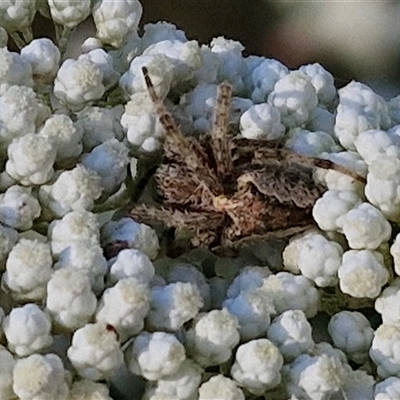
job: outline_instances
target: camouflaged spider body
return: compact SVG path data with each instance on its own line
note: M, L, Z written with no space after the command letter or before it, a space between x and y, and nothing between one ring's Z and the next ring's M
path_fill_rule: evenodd
M359 175L327 160L301 156L285 148L277 141L250 140L242 138L236 138L229 134L229 118L232 90L228 83L223 83L219 86L212 130L198 139L183 135L174 120L155 91L146 68L143 68L145 80L159 119L165 130L164 153L162 164L158 168L156 174L157 185L161 192L163 201L159 208L142 204L136 205L129 214L134 218L146 223L161 222L167 226L191 232L191 245L209 247L230 245L244 240L260 236L268 238L285 237L303 230L313 224L312 207L325 189L314 181L312 176L313 168L318 167L338 170L358 180L364 180Z

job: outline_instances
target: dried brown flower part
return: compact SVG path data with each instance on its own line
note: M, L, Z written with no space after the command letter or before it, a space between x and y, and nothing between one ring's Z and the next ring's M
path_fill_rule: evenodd
M237 243L247 239L260 236L269 238L290 236L314 224L311 212L315 202L325 189L313 181L312 172L315 167L333 169L346 174L357 180L365 180L353 172L328 160L299 155L283 147L279 141L250 140L242 138L236 138L229 134L229 118L232 88L228 83L222 83L219 88L212 131L198 139L184 136L161 100L155 92L146 68L142 68L146 83L161 123L166 133L164 145L164 158L156 173L157 184L164 201L158 208L144 204L136 205L130 212L131 217L147 223L162 222L167 226L190 232L192 246L223 246Z

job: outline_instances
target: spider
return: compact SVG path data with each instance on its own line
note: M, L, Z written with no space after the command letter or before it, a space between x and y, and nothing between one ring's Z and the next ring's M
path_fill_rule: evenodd
M299 155L286 148L277 140L250 140L231 135L229 119L232 91L232 87L226 82L220 84L217 95L214 120L211 132L196 138L183 135L174 119L156 93L146 67L142 67L144 78L160 122L165 130L165 140L163 146L163 159L154 175L163 200L159 207L142 204L135 205L129 214L134 219L148 223L162 223L179 231L189 232L192 246L213 248L233 245L250 238L284 238L304 230L313 225L312 206L326 189L313 181L312 172L315 167L337 170L363 182L364 178L345 168L328 160Z

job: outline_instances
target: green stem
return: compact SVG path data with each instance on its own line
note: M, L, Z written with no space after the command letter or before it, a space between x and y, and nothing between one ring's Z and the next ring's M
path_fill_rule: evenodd
M21 32L23 37L26 44L30 43L33 39L33 35L32 28L30 27L27 28Z
M63 54L65 53L67 48L68 42L72 32L72 29L69 28L65 26L57 24L55 24L55 29L57 44L62 55Z
M17 47L20 49L24 47L26 43L25 42L20 36L19 33L15 32L11 32L10 35L12 38Z

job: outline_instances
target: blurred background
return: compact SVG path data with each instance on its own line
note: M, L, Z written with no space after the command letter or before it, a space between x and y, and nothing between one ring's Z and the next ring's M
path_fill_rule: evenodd
M278 59L292 69L307 63L319 62L335 76L338 86L342 86L353 79L362 81L387 98L392 97L400 92L400 2L387 0L371 1L339 1L327 0L323 1L245 0L141 0L144 9L141 26L147 23L163 20L173 23L186 32L188 38L194 39L207 44L213 37L222 35L239 41L245 46L247 55L254 54ZM47 22L42 20L38 14L35 24L36 36L52 36ZM89 20L81 29L87 30L91 29Z

